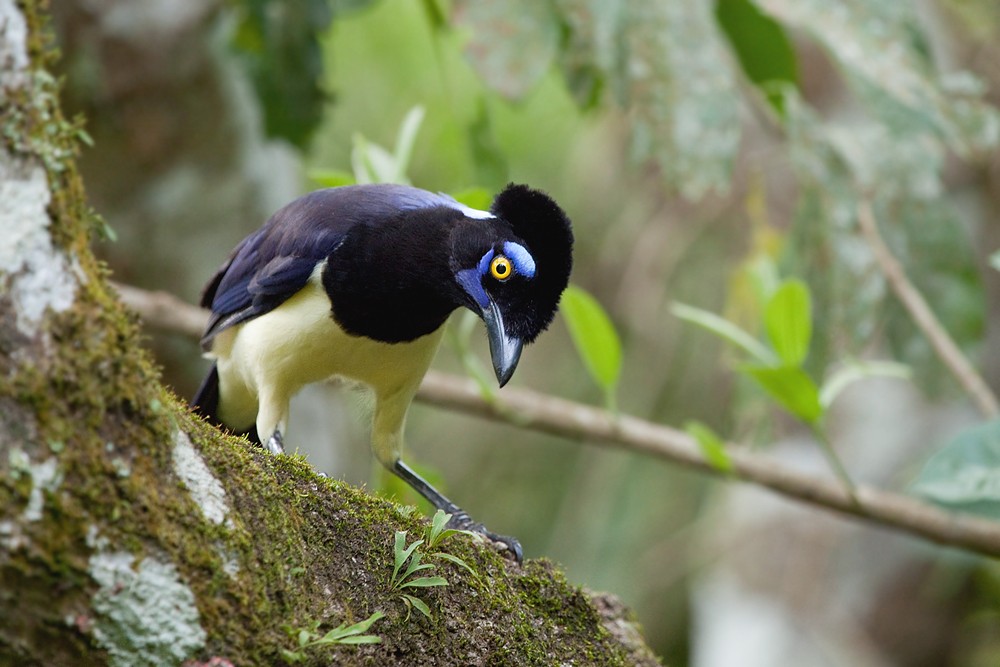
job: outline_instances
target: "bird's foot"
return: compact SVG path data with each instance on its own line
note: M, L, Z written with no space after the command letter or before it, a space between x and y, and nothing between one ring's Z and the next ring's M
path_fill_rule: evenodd
M284 453L283 440L280 431L275 431L263 446L272 454L276 455Z
M523 560L523 551L520 542L515 538L496 534L490 531L482 524L472 519L466 512L460 510L453 514L447 525L448 528L473 532L482 535L494 543L504 546L505 555L512 558L520 565Z

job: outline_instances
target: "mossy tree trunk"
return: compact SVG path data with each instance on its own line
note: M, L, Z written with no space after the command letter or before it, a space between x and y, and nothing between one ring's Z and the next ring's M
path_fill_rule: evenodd
M99 223L87 208L73 159L80 131L60 114L42 18L34 4L0 0L0 501L0 665L278 664L297 643L285 628L331 627L386 613L369 631L383 638L379 645L310 647L299 655L308 664L534 664L656 664L618 605L582 593L543 561L518 567L466 537L452 538L447 550L470 563L477 577L447 563L438 566L450 585L422 591L433 618L408 613L398 595L389 589L395 531L422 532L423 524L394 505L337 482L319 478L305 462L293 457L274 457L205 426L163 387L142 348L135 321L114 297L87 246Z

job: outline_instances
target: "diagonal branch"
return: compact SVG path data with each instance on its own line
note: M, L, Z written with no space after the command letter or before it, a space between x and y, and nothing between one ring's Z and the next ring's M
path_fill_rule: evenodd
M626 415L613 415L605 410L525 389L506 388L489 402L484 399L472 380L432 371L426 375L417 397L421 402L529 429L653 456L705 473L721 474L704 458L695 440L681 431ZM838 482L803 474L766 457L729 447L733 467L732 476L741 481L758 485L799 501L921 537L937 543L959 547L1000 558L1000 523L967 515L951 513L911 497L863 486L856 487L856 501ZM198 337L207 318L207 313L164 292L150 292L117 284L123 300L134 309L152 326Z
M858 217L860 228L893 292L910 315L914 322L927 338L938 356L973 401L982 415L989 419L996 418L1000 413L997 398L983 379L972 366L938 319L922 295L909 280L902 266L880 235L870 200L865 199L859 204Z

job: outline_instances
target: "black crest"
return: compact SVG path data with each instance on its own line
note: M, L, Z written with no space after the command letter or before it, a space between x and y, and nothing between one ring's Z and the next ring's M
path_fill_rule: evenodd
M510 312L518 313L515 333L523 337L526 343L533 341L552 321L562 293L567 286L572 268L572 255L573 237L570 220L554 200L544 193L524 185L509 184L494 200L490 211L509 224L515 235L524 241L536 264L536 275L516 294L510 294L511 300L518 302Z

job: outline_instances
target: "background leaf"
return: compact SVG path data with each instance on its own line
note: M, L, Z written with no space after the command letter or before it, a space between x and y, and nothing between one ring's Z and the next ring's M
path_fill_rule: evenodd
M263 107L265 132L268 136L283 138L303 149L322 119L323 108L329 98L320 85L322 80L323 62L318 36L327 29L333 16L332 7L326 0L305 0L289 3L276 0L240 0L237 6L243 11L233 38L234 49L245 59L259 100ZM368 2L353 2L358 8Z
M470 29L473 36L466 47L466 56L489 86L509 99L521 99L534 87L549 68L555 58L559 37L559 25L548 3L531 0L511 0L501 3L482 2L477 0L456 0L453 19L457 25Z
M819 391L812 379L801 369L796 367L771 367L744 365L739 369L754 379L765 391L788 411L810 425L817 425L823 414L823 408L819 400Z
M950 509L968 512L1000 520L1000 419L975 426L963 432L930 458L911 487L912 492Z
M917 36L922 35L914 3L865 0L846 2L839 0L754 0L759 7L788 26L804 30L825 46L864 100L879 107L882 113L908 117L908 122L936 130L957 150L966 153L995 146L1000 139L1000 114L979 99L981 90L971 79L946 81L937 80L926 58L927 46Z
M784 95L776 91L778 86L796 86L798 77L796 57L790 41L782 26L764 13L749 0L717 0L715 8L716 19L726 35L738 58L744 73L762 92L778 113L784 113Z
M709 464L719 471L728 474L733 471L733 465L723 441L713 430L703 423L695 421L690 421L685 424L685 431L695 439Z
M596 299L583 289L570 284L563 293L560 306L572 339L579 355L593 380L609 395L613 394L622 368L622 349L620 340L613 324L603 308Z
M713 333L748 353L763 365L776 365L778 361L774 354L769 349L748 333L736 325L715 313L680 303L673 303L670 311L676 316L684 320L697 325Z
M911 375L910 369L905 365L888 361L853 361L839 367L823 384L820 391L820 402L824 408L829 408L843 390L855 382L872 377L889 377L901 379L909 379Z
M765 320L768 335L773 346L786 366L800 366L808 354L811 335L811 311L809 290L803 282L798 280L785 280L766 305Z

